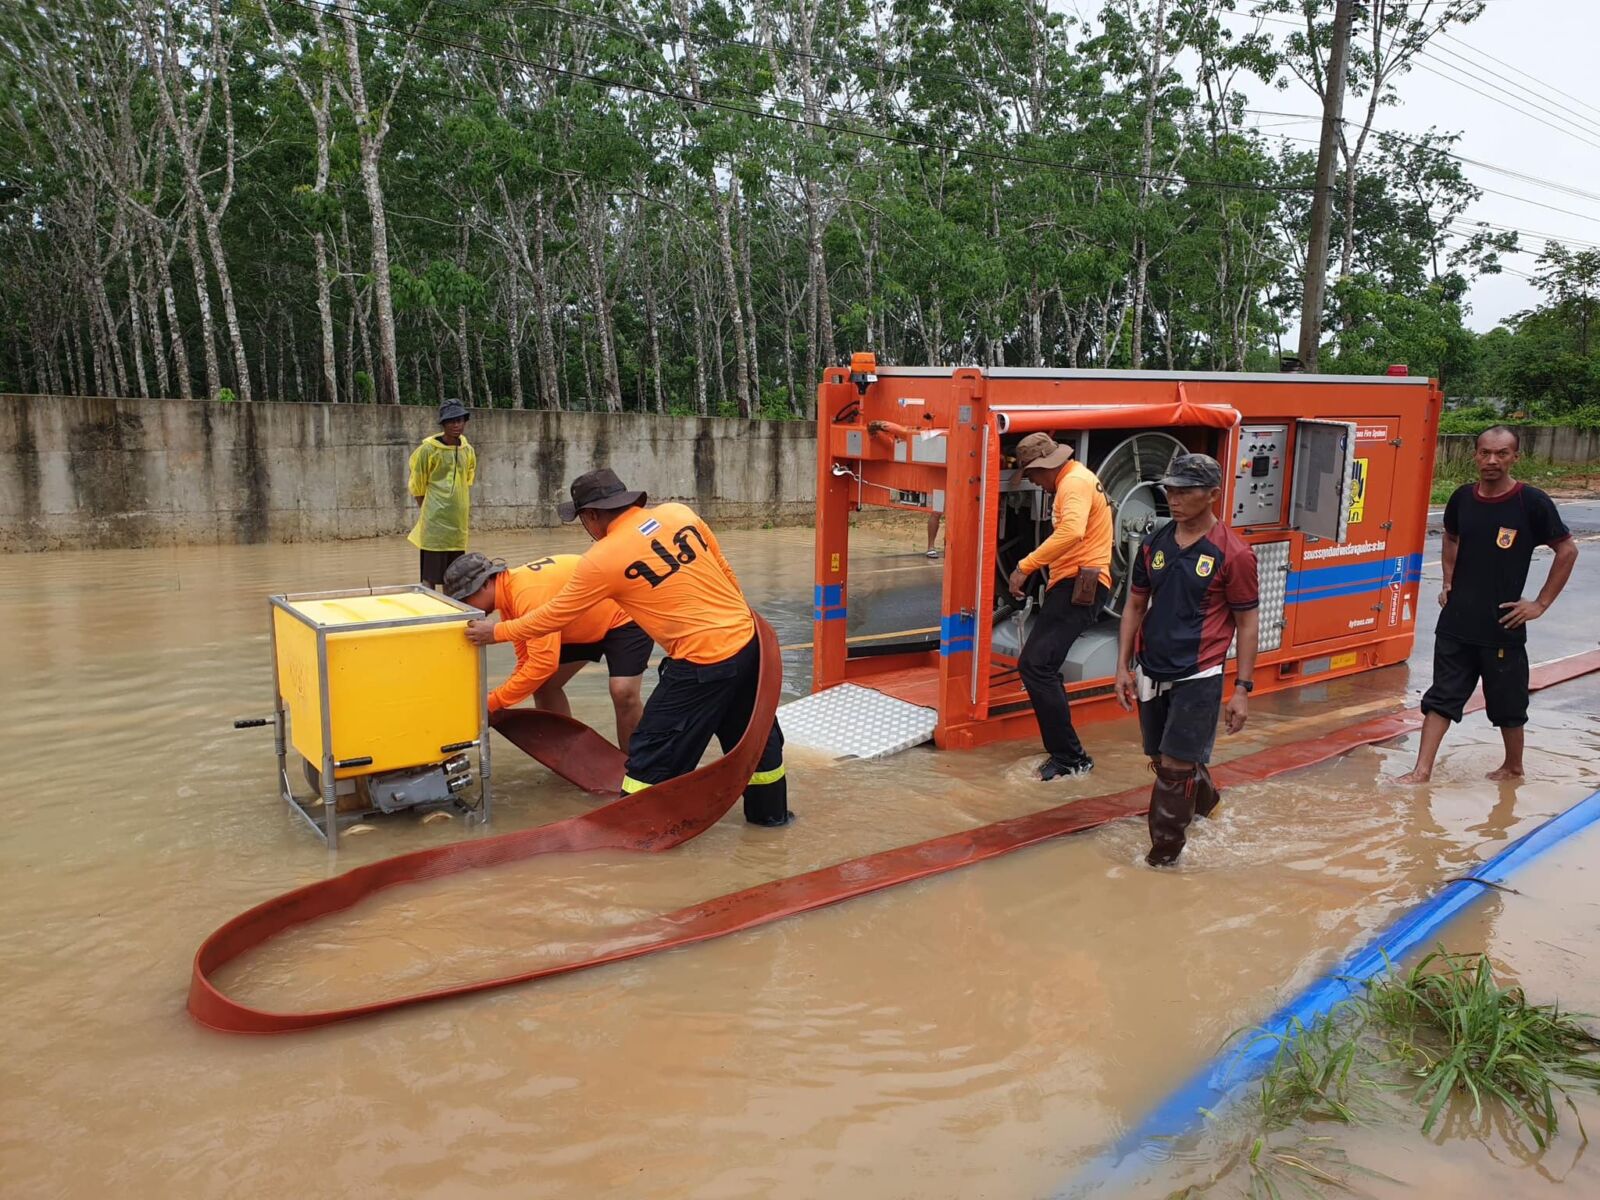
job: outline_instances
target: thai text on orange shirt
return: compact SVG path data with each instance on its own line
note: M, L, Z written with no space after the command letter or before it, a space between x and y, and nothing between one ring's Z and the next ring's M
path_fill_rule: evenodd
M513 640L555 632L600 601L613 600L671 657L703 665L729 658L743 648L755 634L753 616L714 534L701 518L685 505L672 503L626 510L613 521L606 535L583 555L571 579L556 597L520 619L496 625L496 641Z

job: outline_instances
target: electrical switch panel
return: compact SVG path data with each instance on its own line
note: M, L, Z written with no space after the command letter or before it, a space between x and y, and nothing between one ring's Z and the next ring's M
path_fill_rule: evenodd
M1251 424L1241 427L1238 458L1236 462L1231 523L1241 527L1282 524L1283 517L1287 455L1288 425L1266 425Z

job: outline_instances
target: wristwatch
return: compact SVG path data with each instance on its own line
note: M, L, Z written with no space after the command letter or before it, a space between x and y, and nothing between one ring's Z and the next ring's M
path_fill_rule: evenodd
M1254 685L1252 680L1236 680L1236 688L1244 691L1247 695L1253 692Z

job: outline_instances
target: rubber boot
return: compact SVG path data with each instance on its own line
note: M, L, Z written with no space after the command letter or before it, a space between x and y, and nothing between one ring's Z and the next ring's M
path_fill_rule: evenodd
M1221 792L1215 785L1207 765L1202 763L1196 766L1195 783L1195 814L1205 819L1211 817L1221 802Z
M785 775L772 782L747 786L744 795L744 812L747 822L758 826L775 827L786 825L793 818L787 804L787 779Z
M1172 769L1157 765L1154 769L1158 780L1152 788L1148 820L1152 846L1146 857L1147 865L1166 866L1175 862L1185 846L1186 830L1194 815L1196 799L1196 773L1194 768Z

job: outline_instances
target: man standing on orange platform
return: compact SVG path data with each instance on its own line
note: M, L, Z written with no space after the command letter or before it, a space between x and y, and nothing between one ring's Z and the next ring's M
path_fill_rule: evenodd
M587 663L606 658L619 747L625 749L642 713L642 677L654 645L649 636L614 602L604 600L585 611L558 632L514 641L518 669L487 697L490 714L516 705L532 694L538 709L572 716L563 686ZM580 560L579 555L555 555L509 569L503 561L472 551L455 560L444 575L444 593L487 614L498 611L506 621L515 621L550 600L569 582Z
M1043 567L1049 571L1047 590L1038 617L1019 656L1019 674L1031 701L1049 757L1038 769L1041 781L1087 774L1095 766L1074 730L1060 670L1075 640L1096 621L1109 598L1111 577L1112 522L1109 505L1096 475L1074 459L1071 446L1058 444L1044 431L1025 436L1016 446L1016 461L1025 479L1053 495L1053 531L1043 543L1022 560L1007 582L1013 595L1021 599L1028 576Z

